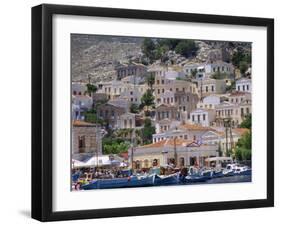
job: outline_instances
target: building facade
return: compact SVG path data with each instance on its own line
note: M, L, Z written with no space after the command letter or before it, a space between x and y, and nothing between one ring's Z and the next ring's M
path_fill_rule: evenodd
M100 128L98 125L82 121L74 120L72 124L72 154L75 155L89 155L100 154L102 153L101 132Z
M202 109L215 109L215 106L219 105L221 101L221 97L217 95L211 95L204 97L201 101L197 103L197 108Z
M187 123L178 125L174 128L170 127L170 129L166 131L154 134L153 135L153 143L155 143L164 140L178 138L185 140L191 140L200 143L202 139L202 135L208 131L216 131L216 130L210 127L204 127L200 125L190 124L191 123Z
M98 118L104 120L110 126L115 129L118 125L117 123L120 116L127 112L126 109L120 106L116 106L108 103L106 103L97 107L97 112Z
M206 79L200 79L196 80L198 87L199 96L202 98L209 95L218 94L222 94L226 92L226 81L223 79L214 79L208 78Z
M252 88L252 84L251 79L246 78L242 78L238 80L237 80L235 84L236 86L236 91L241 92L239 91L246 92L251 92Z
M193 77L193 79L195 74L195 79L210 78L213 74L217 73L217 72L226 74L227 77L230 77L234 75L234 69L233 64L222 61L217 60L219 61L212 61L214 62L208 61L205 63L189 63L185 65L184 66L184 70L187 74L189 77Z
M169 139L158 142L134 148L135 149L129 149L129 159L130 165L137 169L148 168L155 166L164 166L172 164L178 167L198 166L201 167L206 165L205 159L212 157L218 156L218 145L212 144L199 144L193 141L184 140L180 139Z
M72 82L72 95L84 95L87 90L87 88L86 83L80 82Z
M122 129L135 128L136 126L135 114L131 113L125 113L121 115L120 116L118 120L118 129Z
M195 124L200 125L206 127L210 127L215 120L216 116L216 111L213 109L197 109L192 111L191 110L189 122L192 124Z
M174 106L162 104L157 107L156 107L155 111L156 117L156 121L159 121L165 119L174 120L178 119L177 108Z
M118 80L119 80L125 77L130 76L145 76L147 72L147 67L145 65L136 63L132 63L130 64L121 64L115 67L116 75Z

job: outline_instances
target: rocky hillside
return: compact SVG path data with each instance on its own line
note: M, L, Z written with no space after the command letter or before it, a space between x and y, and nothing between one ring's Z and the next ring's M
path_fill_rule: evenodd
M75 81L81 80L86 82L90 77L92 82L97 82L103 80L111 80L115 77L114 71L114 67L120 62L127 62L130 60L134 60L141 57L141 48L142 38L124 37L121 38L116 36L83 35L73 34L71 37L72 63L72 80Z
M93 35L72 34L71 39L72 61L72 81L89 81L90 77L91 82L108 81L115 78L114 68L119 62L123 63L131 61L138 61L142 56L141 46L144 38L111 36ZM203 62L207 60L208 53L212 50L220 49L224 48L231 58L234 52L239 50L245 52L251 52L251 43L235 42L228 42L199 40L195 42L198 47L196 55L187 59L171 50L167 53L168 59L167 64L181 64L181 62L195 61L196 62ZM160 63L156 61L155 64Z

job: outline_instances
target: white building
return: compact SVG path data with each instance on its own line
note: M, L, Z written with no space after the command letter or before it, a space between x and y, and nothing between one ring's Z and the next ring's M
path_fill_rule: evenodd
M200 97L202 94L202 97L214 94L221 94L225 93L226 89L226 81L223 79L218 79L205 78L201 79L197 79L196 81L198 85L198 92Z
M161 93L157 103L156 102L157 106L163 104L168 104L174 106L175 104L175 96L174 92L169 90L165 90L164 93Z
M101 83L100 82L98 86L101 88L96 92L99 93L104 93L107 95L108 99L113 100L116 98L120 97L125 98L129 101L133 103L140 103L140 99L142 95L146 92L148 88L148 84L135 84L129 83L122 81L117 80L113 80L113 81Z
M228 77L234 74L234 68L232 64L226 62L220 61L215 61L217 62L207 63L189 63L185 65L184 66L184 71L188 74L186 75L191 76L195 73L196 73L195 77L196 79L203 78L210 78L211 75L217 72L225 73Z
M80 82L72 82L72 95L84 95L87 90L87 88L86 83Z
M242 78L236 81L236 91L249 92L251 92L252 88L252 84L251 79L246 78Z
M234 148L241 137L243 135L247 132L249 132L249 129L243 128L236 128L232 129L232 141L228 136L228 139L226 139L225 132L224 130L218 131L208 131L204 134L202 136L202 142L206 144L218 144L220 147L222 152L225 154L226 150L232 148L230 147Z
M164 119L159 121L158 121L155 123L156 133L162 133L167 131L173 129L177 128L180 124L180 121L176 120Z
M221 100L220 96L216 95L210 95L205 97L201 100L203 101L198 102L197 107L197 108L204 109L215 109L215 105L216 107L219 103L220 105L220 98Z
M130 165L134 168L138 169L147 168L154 166L159 166L163 165L172 164L180 167L193 166L195 165L201 167L207 164L205 160L210 157L214 157L218 156L218 145L214 144L200 144L194 141L179 139L169 139L161 141L155 143L142 146L136 148L133 152L129 148L129 155ZM175 157L175 146L177 154ZM130 157L133 156L133 158Z
M231 93L228 98L229 98L229 102L235 104L240 104L244 102L246 100L251 100L251 93L245 92L238 91Z
M119 119L117 121L118 128L120 129L135 128L135 114L131 113L127 112L129 113L127 113L120 115Z
M91 109L93 104L93 102L92 97L91 97L87 95L75 95L77 96L72 96L72 101L74 105L77 105L81 107L82 108L87 109Z
M194 124L205 126L206 127L211 126L212 122L214 122L216 117L216 111L213 109L197 109L192 111L191 110L190 117L189 123Z
M170 128L169 130L162 132L154 134L153 135L153 143L157 142L171 138L178 138L186 140L192 140L198 142L200 142L202 138L201 137L205 132L210 131L215 131L215 130L209 127L204 127L200 125L198 125L186 123L178 126L175 128Z
M126 99L126 100L132 104L140 105L141 103L141 99L144 93L143 91L142 93L138 87L128 87L125 91L120 94L120 98ZM142 89L145 90L147 89Z

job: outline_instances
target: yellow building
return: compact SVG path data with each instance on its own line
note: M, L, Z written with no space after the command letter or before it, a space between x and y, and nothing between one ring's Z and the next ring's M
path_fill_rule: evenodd
M200 167L205 165L205 160L206 158L218 156L218 144L205 144L193 141L181 139L167 139L155 143L142 146L134 148L129 150L129 158L130 166L137 169L148 168L155 166L164 166L168 164L172 164L178 167L182 167L191 166L195 165Z

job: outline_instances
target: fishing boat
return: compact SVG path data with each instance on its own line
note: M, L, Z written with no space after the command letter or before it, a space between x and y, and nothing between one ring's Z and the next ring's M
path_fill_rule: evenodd
M133 187L137 187L150 186L154 185L155 175L150 175L143 177L131 176L127 178L123 178L103 179L95 179L90 182L87 184L81 186L81 189L85 190L98 189L107 189L114 188Z
M221 170L213 170L212 178L219 178L224 176L223 173L223 171Z
M236 167L236 164L227 164L226 168L224 169L222 173L224 177L225 176L234 176L234 171Z
M214 172L212 169L208 169L201 171L200 175L208 178L209 179L213 178Z
M234 170L234 175L251 175L252 171L251 168L250 168L247 166L245 166L237 165L235 169Z
M209 178L207 176L195 175L189 175L185 177L185 182L188 183L204 182L208 180Z
M154 185L167 185L178 184L179 180L178 175L176 172L175 174L167 175L155 175Z
M223 172L224 175L227 176L244 175L251 175L252 170L251 169L250 167L244 165L236 164L228 164L226 168Z
M224 176L222 170L211 169L207 169L200 172L202 173L200 175L207 177L208 177L208 179L223 177Z

